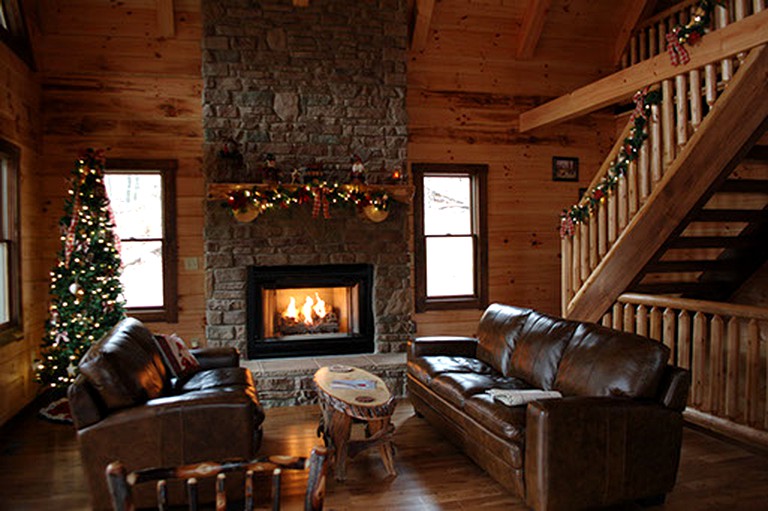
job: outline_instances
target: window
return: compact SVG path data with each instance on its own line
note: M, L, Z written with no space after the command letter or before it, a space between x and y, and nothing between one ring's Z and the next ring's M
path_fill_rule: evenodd
M487 228L486 197L487 165L423 164L414 164L412 167L416 189L415 210L416 292L416 312L438 309L483 308L487 305Z
M0 0L0 40L4 43L33 70L35 69L32 53L23 13L21 7L19 0Z
M19 149L13 144L0 140L0 344L16 338L21 330L21 301L19 205Z
M177 282L177 250L175 220L175 173L177 165L175 160L130 160L108 159L105 175L106 188L115 217L116 231L120 241L123 270L121 278L128 312L133 316L145 321L177 322L178 313Z

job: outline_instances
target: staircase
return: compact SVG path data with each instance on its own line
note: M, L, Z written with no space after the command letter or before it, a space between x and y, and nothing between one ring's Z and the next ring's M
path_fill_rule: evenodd
M768 258L768 146L755 145L733 172L700 199L702 205L694 208L640 272L628 288L630 292L671 295L687 298L726 301Z
M648 138L625 176L620 178L614 192L594 208L588 220L577 224L573 238L563 238L563 315L577 319L597 322L623 292L630 290L698 297L728 296L765 258L765 244L759 241L768 220L764 193L766 178L759 170L752 175L746 171L755 159L761 161L764 150L756 144L766 131L768 113L768 52L764 44L739 57L735 55L724 62L708 63L699 68L653 85L663 92L662 102L653 112L646 128ZM736 206L740 201L733 196L748 196L749 208ZM618 157L622 145L618 145L607 161Z

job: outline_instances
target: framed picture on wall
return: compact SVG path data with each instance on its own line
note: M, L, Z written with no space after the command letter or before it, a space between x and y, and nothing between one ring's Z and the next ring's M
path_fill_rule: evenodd
M578 181L578 158L568 157L563 157L555 156L552 160L552 177L553 181Z

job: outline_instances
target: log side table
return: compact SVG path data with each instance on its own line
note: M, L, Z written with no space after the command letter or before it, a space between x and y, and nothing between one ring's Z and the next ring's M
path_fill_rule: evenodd
M394 449L392 438L394 427L390 420L396 404L392 395L384 382L378 377L364 370L350 366L337 365L320 368L313 376L322 411L318 433L323 439L327 447L333 449L333 464L337 481L344 481L346 476L346 461L366 449L378 446L385 469L389 475L396 476L393 459ZM351 427L353 420L366 423L366 438L361 440L350 440Z

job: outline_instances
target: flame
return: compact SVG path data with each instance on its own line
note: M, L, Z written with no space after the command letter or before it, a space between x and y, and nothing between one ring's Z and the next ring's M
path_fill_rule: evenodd
M283 318L289 319L295 322L300 321L309 326L313 325L318 321L323 319L330 312L326 305L326 303L319 295L319 293L315 292L315 299L307 295L304 302L300 309L297 306L297 301L295 297L290 297L288 305L281 314Z
M303 317L303 320L306 325L313 325L312 311L313 301L311 297L307 296L304 304L301 309L301 313Z
M282 314L283 317L293 319L294 321L298 319L299 312L296 306L296 301L294 297L290 297L290 303Z
M315 294L316 302L312 310L314 311L317 316L321 319L327 315L326 304L319 296L317 292Z

